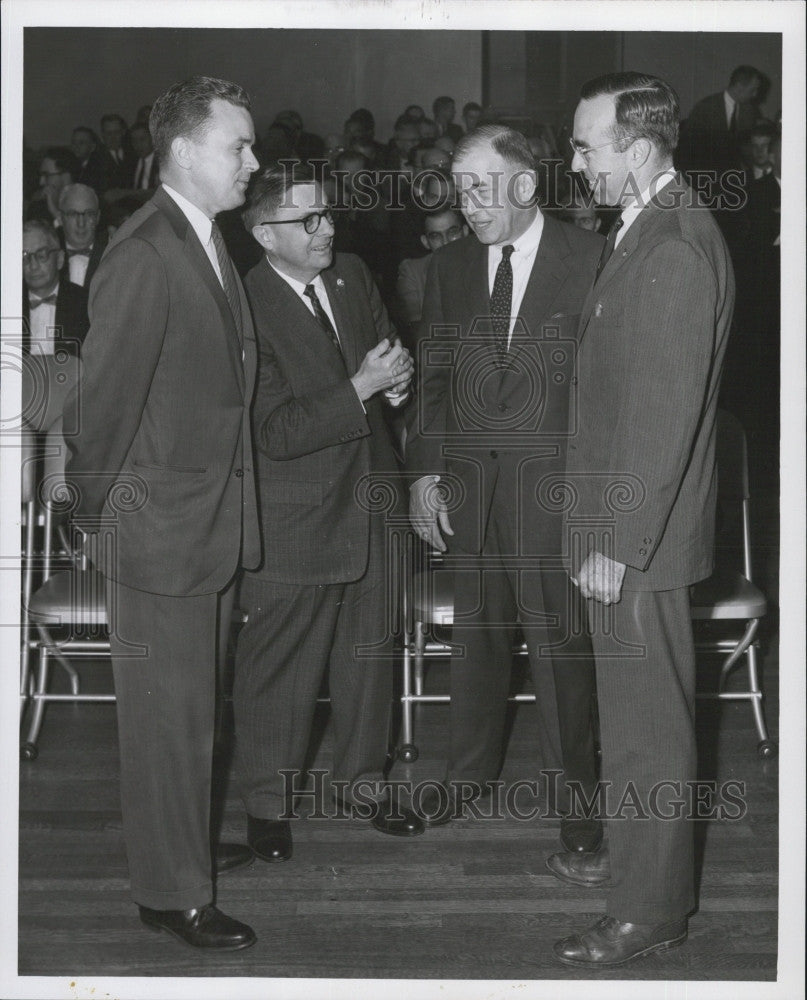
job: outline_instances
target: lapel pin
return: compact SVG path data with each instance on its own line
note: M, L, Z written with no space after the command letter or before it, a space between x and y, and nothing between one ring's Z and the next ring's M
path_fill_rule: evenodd
M340 288L344 287L344 280L340 278L337 278L336 285Z

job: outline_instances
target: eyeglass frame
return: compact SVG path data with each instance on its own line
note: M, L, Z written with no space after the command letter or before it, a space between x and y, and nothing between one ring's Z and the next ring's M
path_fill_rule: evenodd
M263 221L258 225L273 225L298 223L302 224L307 235L313 235L317 233L320 227L322 219L325 218L332 226L334 223L332 207L325 210L321 212L312 212L302 218L282 220L269 220ZM315 218L317 221L313 229L308 229L308 221Z
M61 214L63 217L71 219L75 221L80 217L97 218L100 214L99 209L87 210L80 211L68 209L69 210L61 210Z
M41 265L46 264L51 254L62 252L62 248L49 248L41 247L33 251L22 251L22 260L23 266L29 266L32 257Z
M458 239L462 234L463 225L451 226L448 230L442 231L433 231L428 233L424 233L425 238L431 243L436 241L438 238L443 240L443 245L448 242Z
M622 139L618 138L609 142L593 147L588 147L580 146L571 136L567 138L574 155L577 154L586 159L589 154L600 149L610 146L622 141Z

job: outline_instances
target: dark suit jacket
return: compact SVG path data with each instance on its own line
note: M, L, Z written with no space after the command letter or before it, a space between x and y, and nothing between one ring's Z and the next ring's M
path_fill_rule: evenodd
M87 293L84 287L73 284L62 275L59 282L56 302L55 319L57 342L64 341L63 345L71 354L79 354L78 346L83 342L89 328ZM28 350L30 311L27 285L23 281L23 305L24 331L23 349Z
M88 293L91 281L99 266L102 258L107 246L109 238L105 228L99 225L89 256L88 264L85 276L83 287ZM61 274L61 279L66 282L70 282L70 276L69 261L66 259ZM69 251L65 250L66 257Z
M720 374L734 307L734 275L725 242L709 211L693 208L694 195L679 176L658 194L659 204L646 207L625 234L588 297L583 310L577 360L579 429L568 451L569 499L566 512L567 528L602 530L613 540L611 550L583 542L579 551L571 554L573 576L590 548L597 548L627 566L623 587L627 590L667 590L682 587L708 576L712 568L716 494L715 425Z
M364 262L352 255L336 254L333 266L322 273L344 354L344 361L305 304L264 258L247 276L245 284L253 312L260 361L253 413L264 560L257 576L277 582L296 584L323 584L356 580L364 574L367 564L373 490L366 479L372 472L391 485L381 492L391 502L396 484L397 467L378 394L362 404L348 378L356 373L367 351L384 338L396 335Z
M740 133L752 127L759 119L759 107L755 104L742 104L737 106L737 129L735 134L728 127L723 91L706 97L696 103L681 128L681 165L686 169L727 169L740 166L737 139Z
M124 147L122 162L118 162L112 155L111 151L105 145L100 145L96 151L99 155L103 171L103 177L104 189L126 189L131 188L132 184L134 166L136 162L134 155Z
M225 293L192 227L170 196L162 188L115 233L93 282L90 298L90 325L82 356L80 432L69 440L68 474L81 494L76 516L94 522L102 515L113 519L117 547L110 574L128 586L160 595L193 596L217 592L227 585L237 568L241 544L244 565L255 565L260 557L248 416L256 365L255 343L247 301L241 289L242 331L236 329Z
M506 369L498 368L491 334L487 247L473 237L453 242L434 253L428 275L418 356L419 396L410 413L405 470L414 478L430 473L455 477L456 506L449 515L454 535L446 540L472 554L481 551L495 486L508 490L514 517L518 520L521 553L558 552L560 528L558 513L536 498L541 478L564 469L570 394L574 392L572 368L580 310L593 278L603 242L600 236L545 216L542 236L514 329Z
M90 186L100 195L107 187L107 176L106 159L97 147L90 155L86 163L82 164L75 182Z
M152 162L148 174L148 189L155 189L159 184L159 162L155 153L152 158ZM140 160L135 158L131 165L131 173L129 186L136 190L142 190L135 187Z

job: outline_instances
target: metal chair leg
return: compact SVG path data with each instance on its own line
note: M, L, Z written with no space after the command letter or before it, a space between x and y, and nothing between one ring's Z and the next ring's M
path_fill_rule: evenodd
M48 646L50 639L46 632L38 626L41 642L39 649L39 666L37 674L37 687L32 697L33 703L33 708L28 732L27 745L35 748L42 725L45 708L45 696L47 691L49 672L49 651Z

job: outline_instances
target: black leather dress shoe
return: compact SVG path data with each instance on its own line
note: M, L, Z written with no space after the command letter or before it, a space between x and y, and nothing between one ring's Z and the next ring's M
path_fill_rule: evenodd
M410 809L401 806L393 807L390 794L388 793L377 803L371 821L372 827L382 833L395 836L411 837L424 833L424 823L417 814Z
M293 846L291 830L289 821L268 820L247 815L247 843L257 857L266 862L281 862L289 860L292 856Z
M231 872L249 866L254 860L254 855L252 849L246 845L230 843L220 843L214 847L215 870L218 875Z
M140 919L148 927L156 931L164 930L191 946L196 948L215 950L240 950L255 944L256 936L252 928L224 914L213 905L209 904L203 907L184 910L155 910L139 906Z
M592 888L607 884L610 880L610 867L609 854L607 848L593 854L589 854L578 852L556 853L546 859L546 866L559 880L575 885Z
M602 823L595 819L589 819L561 818L560 836L561 844L566 851L592 853L596 852L602 843L603 835Z
M687 939L687 921L686 917L660 925L624 923L606 915L583 934L576 934L559 941L552 947L556 957L565 964L588 967L609 967L620 966L650 953L678 946Z

